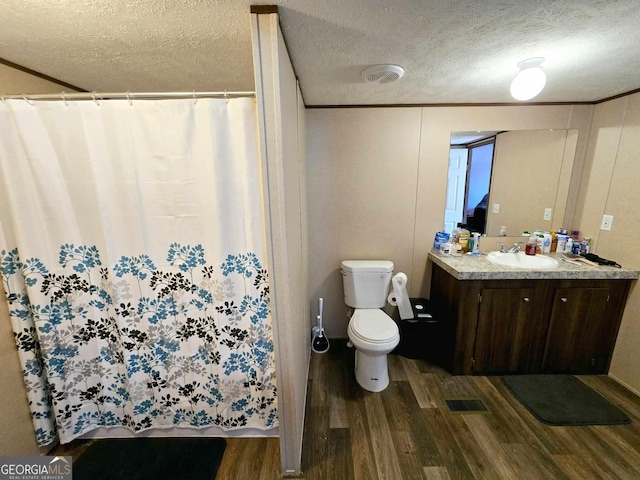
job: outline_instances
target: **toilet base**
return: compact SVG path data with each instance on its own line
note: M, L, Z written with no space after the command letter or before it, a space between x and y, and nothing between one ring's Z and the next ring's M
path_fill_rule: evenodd
M387 359L387 354L373 356L356 349L355 354L355 373L356 379L359 385L366 390L373 392L378 392L382 391L388 386L389 382Z

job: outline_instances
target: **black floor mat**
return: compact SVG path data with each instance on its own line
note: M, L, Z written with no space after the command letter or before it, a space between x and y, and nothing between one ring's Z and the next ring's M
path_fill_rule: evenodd
M91 444L73 464L73 480L214 480L226 446L226 441L222 438L145 438L99 439Z
M632 422L627 415L574 376L570 375L515 375L505 376L501 379L515 396L537 419L546 424L560 426L601 425L626 424Z

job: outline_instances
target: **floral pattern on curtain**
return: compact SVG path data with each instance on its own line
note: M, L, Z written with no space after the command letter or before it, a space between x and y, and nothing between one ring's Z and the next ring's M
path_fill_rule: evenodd
M144 234L147 251L134 251L139 242L129 241L126 228L110 225L118 239L100 238L101 245L74 241L96 229L73 225L70 241L56 244L47 240L66 237L63 229L53 224L34 232L18 218L4 216L2 224L5 242L0 250L0 265L38 441L43 446L59 437L63 444L97 427L127 427L136 432L152 428L217 426L225 430L244 428L269 429L278 425L272 331L269 306L268 276L261 251L231 250L233 246L263 248L263 225L249 234L237 236L232 228L218 234L219 240L188 243L183 239L203 237L179 231L174 242L166 230L162 236ZM233 188L221 194L217 176L207 178L205 168L198 182L212 184L199 190L212 192L207 202L217 203L221 197L243 194ZM6 147L0 151L5 186L24 179L9 172L11 161L30 161L26 158L8 159ZM242 232L260 210L230 220L224 214L219 227L240 223ZM9 206L24 202L23 196L9 192L7 202ZM249 193L257 199L244 205L260 206L259 192ZM203 242L219 247L211 256ZM193 183L181 182L184 188L194 189ZM137 183L142 172L134 168ZM209 214L197 221L212 221ZM35 207L32 214L36 217L42 212ZM226 179L233 184L237 179L233 176ZM138 219L145 223L144 211ZM255 155L250 161L258 166ZM29 235L44 236L35 240ZM7 238L16 240L12 246Z

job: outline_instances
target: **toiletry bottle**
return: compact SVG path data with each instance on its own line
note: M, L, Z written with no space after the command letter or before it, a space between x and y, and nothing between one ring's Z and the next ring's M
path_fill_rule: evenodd
M480 233L473 233L472 236L473 240L473 244L472 253L477 254L479 253L480 235Z
M469 244L470 232L466 227L466 225L461 225L460 228L460 233L458 242L459 242L463 254L467 253L469 250Z
M535 235L531 235L528 240L526 245L525 246L525 253L528 255L536 255L537 243Z
M544 235L542 234L538 234L536 238L537 245L536 249L536 253L539 254L543 254L544 252Z
M572 248L572 253L576 255L579 255L581 252L582 241L580 239L576 239L573 241Z
M457 227L454 228L452 232L451 237L452 243L458 243L458 241L460 234L460 223L458 223Z
M557 251L558 237L557 232L555 231L551 231L552 240L551 241L551 252L555 252Z
M544 240L543 253L546 254L550 253L551 249L551 244L552 240L550 232L546 231L548 232L544 232L543 236Z
M562 254L565 250L565 248L568 236L563 234L559 234L557 237L557 247L556 251Z
M500 226L500 229L499 236L507 236L506 230L506 226Z
M566 241L565 247L564 249L564 253L572 253L573 247L573 239L569 236Z

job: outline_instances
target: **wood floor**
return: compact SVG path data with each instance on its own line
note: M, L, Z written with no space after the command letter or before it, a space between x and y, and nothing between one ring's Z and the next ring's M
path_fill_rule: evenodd
M313 354L310 368L303 452L303 480L353 480L540 479L624 479L640 479L640 399L605 376L583 376L579 378L626 412L633 419L630 425L579 427L552 427L539 423L504 387L499 377L453 376L426 362L389 355L390 386L381 393L366 392L357 385L353 372L353 351L334 339L326 354ZM278 438L256 439L229 439L216 480L274 480L281 477ZM487 414L451 414L444 405L443 398L480 398L491 412ZM70 446L60 447L59 454L79 454L86 444L74 441Z
M630 425L577 427L551 427L540 423L507 391L499 377L453 376L425 362L389 355L390 386L381 393L366 392L357 385L353 373L353 351L334 340L328 353L313 356L310 369L303 455L305 479L405 480L482 479L640 479L640 399L609 378L602 376L584 376L578 377L626 412L633 420ZM443 398L480 398L489 410L490 414L453 414L444 406Z

